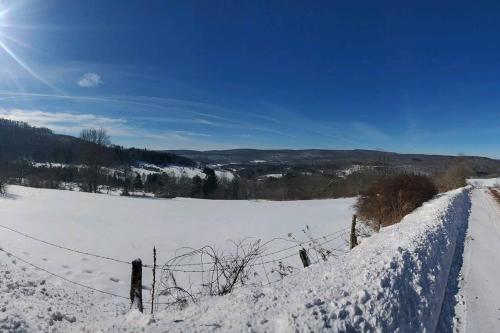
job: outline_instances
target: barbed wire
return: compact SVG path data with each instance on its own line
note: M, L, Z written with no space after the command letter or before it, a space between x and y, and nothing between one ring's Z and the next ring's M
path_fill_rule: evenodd
M205 273L210 272L210 269L204 270L185 269L175 268L170 267L201 266L215 264L235 262L240 259L230 259L228 260L221 260L216 263L214 262L204 262L196 263L180 264L164 265L160 267L156 267L157 270L167 270L172 272L191 273ZM305 244L310 243L319 239L325 239L326 236L298 243L283 250L275 251L271 253L255 257L255 260L262 259L268 257L273 254L281 253L295 248L303 246ZM263 262L257 262L247 265L250 267L260 266L260 265L279 262L294 256L298 253L292 253L281 258L276 258ZM321 246L337 239L345 235L345 232L333 238L318 244L320 246ZM143 267L153 268L153 266L148 265L143 265ZM334 248L336 249L330 249L335 252L341 248ZM200 251L194 250L192 255ZM334 235L334 233L330 235Z
M300 242L291 246L287 248L268 253L262 256L263 257L268 257L268 256L284 252L288 250L296 248L312 242L314 242L322 239L326 239L330 237L346 231L347 230L351 227L347 227L345 228L337 231L320 237L308 239L308 240ZM334 240L340 238L342 235L338 237L333 238L329 241ZM280 238L276 238L274 239L278 239Z
M51 246L68 251L89 256L121 263L130 265L132 263L129 261L127 261L96 254L80 250L70 248L57 244L40 239L9 227L0 224L0 228L2 228L21 235L23 236L31 239L45 244Z
M47 245L68 251L105 260L107 260L123 264L131 265L131 261L124 260L110 257L68 247L50 242L30 235L28 234L0 224L0 228L2 228ZM324 239L337 235L349 229L349 226L329 234L299 242L289 247L268 253L264 253L259 259L265 258L275 254L281 253L304 245L305 244ZM173 264L167 267L179 267L200 266L201 263L186 263L184 264ZM207 272L200 270L177 269L169 269L173 271L189 273L198 273ZM293 240L282 238L273 238L262 245L266 246L275 241L282 240L294 242ZM154 268L161 271L164 267L153 267L153 265L147 264L141 265L146 268ZM228 263L236 261L238 259L226 259L217 263ZM266 262L268 263L286 259L293 255L290 255L285 257ZM330 239L329 241L333 241L341 236ZM208 263L203 263L209 265L214 263L206 262Z
M40 267L28 261L17 256L10 252L5 250L2 248L0 248L0 251L24 263L53 276L63 280L69 283L97 292L119 298L125 299L129 299L129 297L124 296L115 294L113 293L102 290L89 286L83 284L69 279L55 273L51 272L46 269Z
M67 278L36 265L0 247L0 251L36 269L74 285L103 294L122 299L129 299L129 297L98 289ZM251 267L261 266L265 268L265 264L276 263L284 260L296 255L298 254L295 253L279 258L266 261L262 261L262 257L266 257L272 254L281 253L287 250L292 249L315 240L328 238L327 236L323 236L300 243L290 247L261 256L255 259L261 259L260 263L256 262L249 265ZM5 228L22 235L49 245L55 246L59 248L71 250L71 249L38 239L7 227ZM283 281L283 279L300 274L296 272L274 281L267 282L259 285L263 286L268 286ZM339 233L344 229L328 235L338 235L338 236L318 244L320 246L339 238L343 236L346 233ZM174 269L178 272L193 273L205 273L211 270L184 270ZM75 252L98 257L104 259L109 259L115 261L114 259L103 256L89 254L82 251L76 251ZM171 303L164 303L158 302L157 305L168 305ZM336 248L330 250L335 251L341 248Z

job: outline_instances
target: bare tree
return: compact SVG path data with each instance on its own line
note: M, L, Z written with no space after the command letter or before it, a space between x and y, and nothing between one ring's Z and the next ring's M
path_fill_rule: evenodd
M83 129L80 133L80 139L100 146L108 146L112 143L110 137L105 129L101 128L97 129L93 128L88 128L90 129Z
M92 128L88 129L83 129L80 134L80 138L88 143L85 148L84 158L87 168L87 191L96 193L97 191L99 177L102 166L104 166L106 162L106 147L110 145L111 141L110 137L105 129L101 128L99 129Z
M5 195L6 191L6 180L0 177L0 195Z

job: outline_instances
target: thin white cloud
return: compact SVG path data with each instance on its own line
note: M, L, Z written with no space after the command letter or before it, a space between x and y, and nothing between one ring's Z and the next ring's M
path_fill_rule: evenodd
M16 108L12 109L0 108L0 118L25 122L33 126L49 128L57 133L76 135L83 129L92 127L97 128L105 128L113 138L118 138L118 144L128 143L131 147L141 144L149 148L154 147L159 149L174 148L202 147L206 148L210 147L210 143L206 142L206 138L212 135L193 131L176 130L168 131L156 131L146 130L129 124L126 119L120 118L105 117L93 114L80 114L65 112L50 112L38 110L29 110ZM221 148L223 146L215 145L215 147Z
M64 112L46 112L38 110L10 109L9 110L0 108L0 118L3 118L16 121L20 121L28 123L33 126L49 128L57 132L74 133L78 133L82 128L97 127L101 127L113 130L123 129L124 125L126 124L126 120L122 118L114 118L98 116L93 114L76 114Z
M95 87L101 84L102 84L102 80L100 76L97 73L89 72L87 73L86 73L79 79L77 83L80 87L84 88L88 88Z

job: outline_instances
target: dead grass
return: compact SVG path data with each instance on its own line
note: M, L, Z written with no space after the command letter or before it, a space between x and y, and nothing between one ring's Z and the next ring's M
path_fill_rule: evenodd
M491 195L493 196L496 201L500 204L500 190L495 188L490 188L489 190Z

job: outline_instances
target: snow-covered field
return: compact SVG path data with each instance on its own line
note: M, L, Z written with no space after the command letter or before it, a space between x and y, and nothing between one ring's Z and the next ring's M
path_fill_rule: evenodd
M392 331L411 332L424 330L432 332L440 321L440 311L461 231L468 219L470 201L467 188L442 195L406 217L400 224L387 228L363 242L352 251L328 262L301 270L277 283L241 288L224 297L205 298L181 311L167 310L157 312L153 321L149 315L127 310L127 301L90 291L35 270L23 262L3 255L0 278L3 290L0 294L6 309L0 313L0 323L33 331L54 327L64 331L158 331L178 332L219 330L224 332L245 330L278 332L301 331ZM153 243L159 248L161 261L179 246L201 246L209 239L215 244L223 244L225 239L251 235L267 239L299 230L306 224L312 225L313 231L332 232L349 226L353 199L286 202L246 201L228 202L185 199L163 200L126 198L64 191L40 190L11 186L11 198L0 199L1 224L68 246L128 260L139 256L147 261ZM128 290L129 267L82 255L74 255L2 229L0 238L2 248L70 279L126 295Z
M347 229L350 224L354 199L319 200L282 202L258 201L225 201L190 199L150 199L132 198L77 192L9 186L9 197L0 198L0 225L25 233L42 240L66 247L126 261L141 257L144 263L151 263L153 246L158 249L158 265L173 257L176 250L182 247L200 248L205 245L212 245L224 249L232 249L232 244L227 240L238 240L249 237L261 238L264 242L278 236L286 239L274 241L266 247L267 253L289 247L291 243L286 240L289 232L301 240L306 239L302 231L309 224L313 238ZM130 266L124 264L71 252L31 239L0 226L0 247L26 260L61 276L106 291L127 296L130 280ZM300 267L297 247L267 258L279 258L292 255L286 262ZM342 251L348 248L347 234L341 234L327 245ZM145 268L143 281L148 287L151 283L151 271ZM57 285L61 283L59 278L47 276L47 280Z
M374 332L418 332L422 331L433 332L437 324L457 240L459 228L467 222L469 201L468 190L456 190L429 202L398 224L384 229L346 255L330 262L314 265L272 287L258 287L242 289L222 298L211 298L199 305L191 306L181 312L165 312L158 314L156 323L143 327L149 331L157 331L161 328L170 331L212 331L214 326L224 331L291 332L318 332L322 331L345 332L361 331Z

